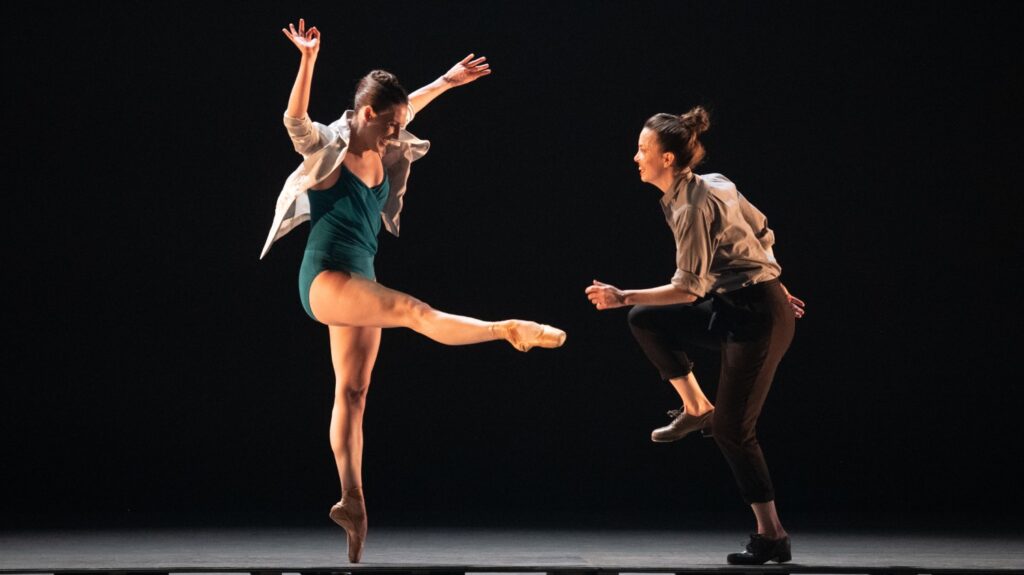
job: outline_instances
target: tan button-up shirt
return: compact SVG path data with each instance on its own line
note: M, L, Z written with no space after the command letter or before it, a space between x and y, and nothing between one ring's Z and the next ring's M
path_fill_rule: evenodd
M283 121L296 151L303 156L303 161L288 177L277 199L273 223L260 256L260 260L266 255L272 244L300 224L310 219L310 209L308 190L331 174L342 162L345 156L351 132L350 121L354 116L354 110L347 110L342 117L327 125L311 121L307 115L297 119L284 114ZM399 233L399 219L411 163L425 155L430 145L429 141L420 140L404 129L400 132L396 145L389 146L382 159L390 181L390 190L381 213L385 229L397 237ZM414 113L410 105L406 124L412 120Z
M676 271L670 282L676 287L700 297L708 293L724 293L778 277L782 271L773 254L774 234L767 226L766 217L740 194L735 185L723 175L717 173L700 175L687 171L677 177L672 188L661 198L661 205L676 242Z

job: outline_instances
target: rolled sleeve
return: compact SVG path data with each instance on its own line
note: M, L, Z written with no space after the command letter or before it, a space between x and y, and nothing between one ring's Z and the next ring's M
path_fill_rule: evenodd
M707 290L706 283L703 278L692 273L677 268L677 269L671 280L671 284L678 289L692 294L698 297L703 297Z
M327 127L312 121L305 115L301 118L295 118L288 116L286 112L283 116L283 122L287 130L295 151L305 158L324 146L328 140Z
M710 268L716 244L711 232L711 221L709 215L702 210L689 205L677 220L678 229L674 230L677 242L676 251L676 263L677 269L671 280L671 285L700 297L705 295L710 281Z

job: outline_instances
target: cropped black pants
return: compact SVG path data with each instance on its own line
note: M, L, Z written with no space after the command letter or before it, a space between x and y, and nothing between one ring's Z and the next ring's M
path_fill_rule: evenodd
M731 468L746 503L773 501L775 496L772 481L756 435L755 427L778 365L794 336L795 317L779 282L775 279L723 294L716 294L692 304L657 306L633 306L628 315L630 328L644 352L666 380L689 375L693 365L685 351L697 347L720 350L721 362L713 423L713 437Z

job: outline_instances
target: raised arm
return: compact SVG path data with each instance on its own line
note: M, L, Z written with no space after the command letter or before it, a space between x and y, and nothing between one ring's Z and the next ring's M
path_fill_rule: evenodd
M449 89L469 83L480 77L488 75L492 72L486 62L486 57L474 58L474 54L471 53L455 65L446 73L427 85L416 90L409 95L410 104L415 114L417 113L438 96Z
M306 115L309 103L311 82L317 55L320 47L320 32L315 26L306 31L304 19L300 18L298 31L295 30L294 25L290 23L288 29L282 28L282 31L299 50L301 54L300 66L290 96L286 113L290 117L300 119Z

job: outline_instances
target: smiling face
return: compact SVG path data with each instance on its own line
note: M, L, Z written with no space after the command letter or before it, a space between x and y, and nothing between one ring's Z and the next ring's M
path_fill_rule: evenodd
M637 163L641 181L657 185L666 180L670 181L674 176L674 154L663 151L656 133L645 127L640 134L638 142L638 150L633 159Z
M361 112L361 118L363 122L359 135L366 148L377 152L383 156L389 143L394 144L404 126L408 108L406 104L397 104L376 113L370 106L365 106Z

